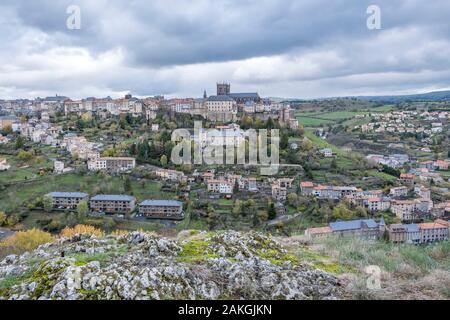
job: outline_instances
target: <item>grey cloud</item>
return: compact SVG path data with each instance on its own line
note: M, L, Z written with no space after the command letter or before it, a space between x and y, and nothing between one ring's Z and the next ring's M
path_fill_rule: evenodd
M263 95L310 96L325 96L365 92L369 93L411 90L416 91L422 88L448 87L450 82L448 60L450 52L450 2L438 0L429 3L419 0L339 0L331 2L324 0L297 0L275 1L268 0L162 1L116 1L60 0L20 1L5 0L1 2L0 33L0 97L19 94L60 93L79 97L86 92L121 94L126 90L141 95L161 93L167 94L200 95L204 87L211 92L216 81L232 81L234 88L241 90L259 90ZM381 7L383 30L371 31L366 28L366 7L375 2ZM67 5L78 4L82 11L82 30L69 30L65 27Z

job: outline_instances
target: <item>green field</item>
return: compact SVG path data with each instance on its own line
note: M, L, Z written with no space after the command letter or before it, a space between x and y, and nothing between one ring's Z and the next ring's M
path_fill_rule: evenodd
M358 115L362 115L369 114L375 112L387 112L392 110L393 106L389 105L385 105L380 107L374 108L370 110L352 111L345 111L323 112L319 111L315 112L307 112L297 111L296 116L299 122L300 123L307 127L312 127L330 124L335 123L341 120L348 120L353 118Z

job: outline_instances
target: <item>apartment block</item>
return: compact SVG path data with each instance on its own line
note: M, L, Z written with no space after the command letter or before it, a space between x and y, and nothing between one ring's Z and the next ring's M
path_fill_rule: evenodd
M72 210L77 208L78 204L82 201L88 201L89 196L87 193L77 192L52 192L45 195L50 198L51 198L53 207L56 209L70 209Z
M148 218L159 219L183 219L184 217L183 206L182 202L178 201L170 200L146 200L141 202L139 206L139 213L143 215Z
M135 206L136 200L133 196L123 195L97 195L90 199L90 206L91 210L96 212L113 213L130 213L135 210Z

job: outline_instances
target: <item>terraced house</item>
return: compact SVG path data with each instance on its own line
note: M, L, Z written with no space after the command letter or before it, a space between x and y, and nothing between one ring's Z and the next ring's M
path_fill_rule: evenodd
M183 219L184 217L183 206L182 202L173 200L146 200L141 202L139 206L139 213L143 215L148 218L161 219Z
M136 200L133 196L123 195L97 195L90 199L90 207L91 211L97 212L112 213L130 213L135 210L135 206Z
M52 201L53 208L58 209L70 209L72 210L77 208L78 204L82 201L88 201L89 196L87 193L77 192L52 192L46 195L46 197L49 197Z

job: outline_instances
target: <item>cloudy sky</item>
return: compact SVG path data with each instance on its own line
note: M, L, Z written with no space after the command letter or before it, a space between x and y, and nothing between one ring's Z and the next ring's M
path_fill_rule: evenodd
M231 82L233 92L257 91L263 96L307 98L349 95L371 95L416 93L450 88L450 0L332 0L154 0L150 1L108 0L0 0L0 99L24 97L29 98L58 94L77 98L89 96L108 96L117 97L129 92L137 96L164 94L168 96L201 96L205 88L212 95L217 81ZM372 3L381 8L381 30L368 30L366 21L369 16L366 11ZM71 5L78 5L81 11L81 28L76 30L67 29L66 22L69 16L66 9Z

